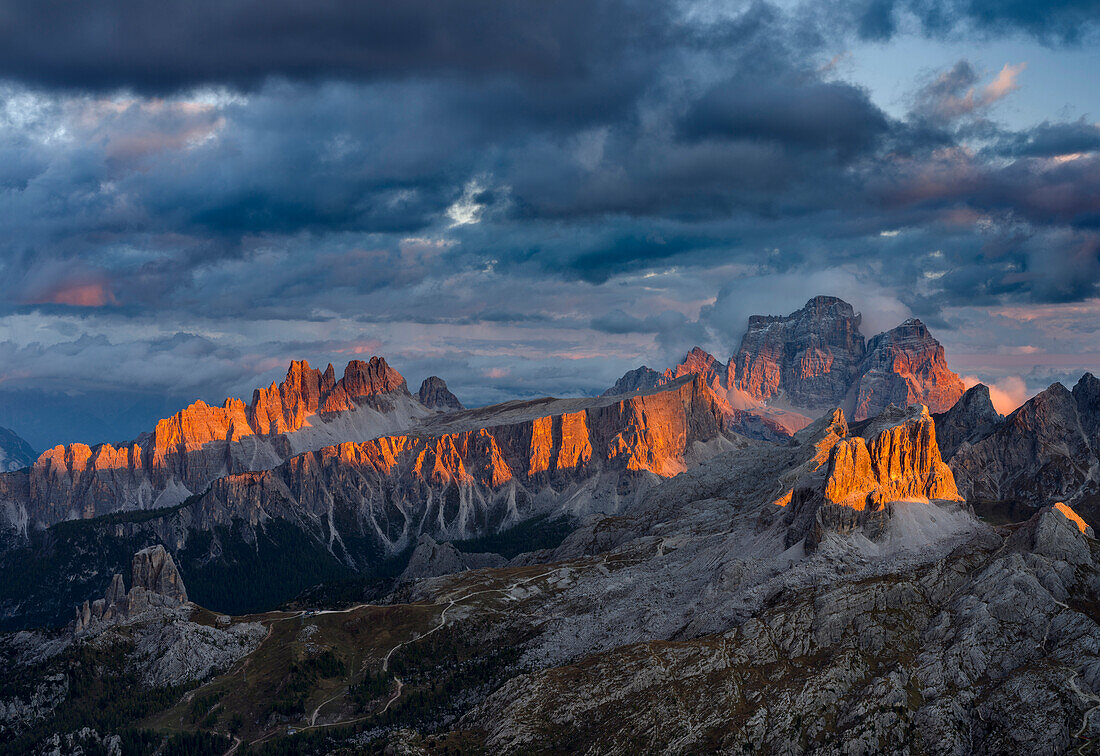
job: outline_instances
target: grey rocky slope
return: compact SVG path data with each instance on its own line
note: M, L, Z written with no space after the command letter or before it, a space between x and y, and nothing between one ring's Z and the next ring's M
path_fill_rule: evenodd
M1100 735L1100 719L1093 719L1100 689L1100 574L1097 544L1059 509L1047 506L1022 525L993 528L976 519L958 499L939 456L928 412L895 410L853 435L838 412L796 436L797 445L781 450L757 445L716 457L652 490L640 503L613 517L594 519L552 552L538 556L553 569L511 592L513 623L533 623L518 674L465 716L455 729L481 731L489 751L510 753L570 750L599 753L653 752L806 753L1061 753ZM853 465L852 447L868 449L868 466ZM919 488L945 498L934 500L912 494ZM849 519L834 516L841 505L853 510ZM806 507L818 532L804 526ZM429 580L416 595L432 595ZM450 577L433 584L444 591Z
M964 439L960 438L947 460L954 472L961 494L972 500L1016 503L1035 508L1064 500L1093 524L1100 521L1100 381L1087 372L1070 391L1060 383L1054 384L1028 401L1000 422L993 422L986 408L978 413L986 419L960 418L974 402L969 401L946 415L942 422L972 426L972 433ZM975 402L985 403L976 396Z

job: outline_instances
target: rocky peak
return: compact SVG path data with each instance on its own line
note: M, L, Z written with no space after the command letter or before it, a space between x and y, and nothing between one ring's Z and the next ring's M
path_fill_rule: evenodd
M172 557L162 545L158 544L138 551L132 560L132 588L140 588L173 600L180 604L188 601L185 587Z
M979 383L968 389L950 409L936 418L937 441L944 459L950 459L963 443L972 443L986 437L994 431L1003 419L993 406L988 386Z
M384 358L374 356L367 362L353 360L346 366L344 375L341 381L349 397L356 398L395 391L403 389L407 390L406 381L398 372L389 366Z
M937 446L934 420L923 405L913 405L907 408L892 406L860 430L861 435L850 435L841 411L837 410L795 436L803 444L812 440L815 446L814 457L799 468L799 477L775 503L786 508L787 547L804 538L807 549L814 549L828 530L843 531L866 527L871 538L884 527L891 512L890 503L901 501L961 501L950 468L943 462Z
M836 406L842 403L865 352L865 341L859 330L861 318L848 303L836 297L816 296L803 307L787 316L752 316L730 371L739 389L760 400L783 396L793 404L806 407Z
M152 609L172 609L188 602L185 586L172 557L161 544L139 550L132 559L132 579L130 591L126 591L122 575L115 574L103 599L85 602L76 608L76 615L72 628L75 635L127 622Z
M949 460L961 490L969 498L994 502L1011 501L1034 506L1042 506L1058 501L1069 501L1075 506L1084 505L1085 518L1096 522L1097 508L1086 504L1093 499L1094 483L1092 470L1100 464L1097 453L1096 418L1091 412L1095 380L1082 379L1073 393L1060 383L1055 383L1026 402L1000 422L993 431L984 437L959 447Z
M857 421L876 416L890 404L922 403L929 407L932 412L943 412L951 408L964 393L964 386L959 376L947 367L944 349L920 320L912 318L891 330L873 337L868 344L866 356L859 368L853 417Z
M432 409L451 410L460 410L465 408L455 395L449 390L445 381L437 376L430 376L423 381L418 392L418 400L425 406Z
M601 396L612 396L628 394L638 391L649 390L662 385L663 381L662 374L644 365L626 373L609 389L601 394Z
M1031 551L1054 560L1077 565L1092 564L1091 551L1086 539L1094 537L1093 529L1070 507L1061 502L1043 507L1033 516L1011 537L1011 541L1018 549Z
M951 471L942 460L936 440L934 422L925 405L913 405L904 409L892 404L863 431L866 436L854 436L838 442L832 450L824 497L828 503L845 505L860 511L867 507L877 511L887 502L911 498L961 501Z
M1090 373L1085 373L1079 380L1072 390L1072 394L1077 405L1078 415L1082 426L1089 438L1093 440L1093 450L1100 455L1100 380Z

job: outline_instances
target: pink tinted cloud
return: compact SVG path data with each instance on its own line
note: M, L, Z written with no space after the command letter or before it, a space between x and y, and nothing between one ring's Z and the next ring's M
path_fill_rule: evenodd
M58 304L79 307L100 307L117 304L117 300L106 282L102 280L88 281L78 281L64 281L49 288L34 296L29 297L26 304Z
M986 383L990 391L990 397L995 409L1003 415L1009 414L1025 402L1030 397L1026 384L1020 376L1008 376L992 383ZM967 388L983 382L975 375L965 375L962 379Z

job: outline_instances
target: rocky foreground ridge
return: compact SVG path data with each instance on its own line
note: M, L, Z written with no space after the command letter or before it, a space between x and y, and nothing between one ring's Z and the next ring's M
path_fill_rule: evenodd
M626 374L607 393L616 395L654 386L690 373L702 374L708 386L730 407L777 402L813 417L832 407L842 407L856 422L874 417L891 404L923 403L933 412L942 412L952 407L965 390L960 377L948 369L943 348L917 318L866 341L860 331L861 318L848 303L835 297L819 296L809 300L803 308L787 316L752 315L738 351L725 363L695 346L680 364L661 373L644 366Z

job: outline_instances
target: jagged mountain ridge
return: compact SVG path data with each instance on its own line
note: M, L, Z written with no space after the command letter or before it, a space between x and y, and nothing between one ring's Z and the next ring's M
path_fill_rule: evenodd
M522 555L503 567L491 555L465 555L422 535L411 579L380 605L216 619L200 610L160 609L154 619L104 631L93 642L101 648L130 636L207 639L191 652L201 662L183 667L171 643L128 658L135 673L150 681L205 680L221 696L199 706L172 694L159 721L186 728L210 707L227 712L210 726L222 733L238 713L242 739L300 753L313 747L302 731L325 727L324 750L415 746L430 752L455 745L496 753L653 751L788 753L1060 753L1100 733L1100 723L1091 721L1100 685L1100 629L1094 609L1100 552L1087 527L1068 505L1045 507L1025 524L995 528L974 518L959 498L938 439L957 435L958 423L940 431L925 406L893 407L865 422L848 424L841 409L823 417L782 446L747 439L645 489L609 517L590 517L555 549ZM393 462L453 480L464 469L473 489L504 468L471 462L495 458L520 479L520 468L568 476L578 443L567 443L565 416L582 414L592 450L618 448L595 443L600 416L630 416L637 432L656 431L661 407L682 406L676 417L723 420L699 375L643 397L525 402L435 417L405 444L440 442L455 455L395 453ZM0 648L6 658L45 653L57 641L31 632ZM324 680L295 678L294 669L321 657L332 660ZM274 492L295 460L315 466L317 453L308 453L261 475ZM24 668L44 694L55 684L57 666ZM562 418L549 446L537 444L536 417ZM208 658L231 661L252 650L251 662L211 676ZM494 444L462 448L459 437L487 432ZM290 680L303 686L299 706L281 696ZM427 716L391 720L386 714L428 707ZM360 464L355 473L373 481L385 471ZM197 498L173 516L196 518ZM981 391L969 398L970 411L981 417ZM430 575L481 565L490 568L436 577ZM124 585L107 592L117 604Z
M379 357L367 361L351 360L338 380L331 363L323 373L303 361L293 361L283 382L255 390L250 404L231 398L218 408L199 401L158 423L154 430L123 446L74 444L56 447L41 454L27 472L0 476L0 517L21 531L76 517L87 518L118 511L175 506L194 493L201 493L214 479L238 472L268 469L297 453L337 442L367 439L401 430L432 413L409 394L404 378Z
M860 330L861 318L848 303L835 297L819 296L809 300L803 308L787 316L753 315L736 353L725 364L699 347L694 347L680 363L661 374L645 366L627 373L607 392L620 394L665 383L687 373L700 372L717 396L728 404L746 399L761 405L753 411L765 412L764 403L777 402L814 415L832 407L843 406L856 422L875 416L891 404L906 405L917 402L927 405L932 412L943 412L951 407L965 391L961 379L948 369L943 348L919 320L912 319L865 342Z
M61 523L42 533L29 532L29 542L4 554L0 566L31 570L31 585L0 591L0 620L13 627L32 609L36 617L55 616L61 605L53 585L69 555L51 553L59 528L98 566L98 552L112 557L161 542L175 555L190 584L207 587L216 575L216 590L247 597L257 593L252 581L264 580L263 595L285 600L321 580L356 574L367 575L404 554L425 534L441 541L494 534L535 517L563 515L573 518L618 511L664 477L676 475L701 460L748 442L725 426L725 417L697 376L687 377L642 395L596 399L542 399L430 416L412 432L303 452L268 470L224 476L180 506L140 514ZM85 574L84 594L105 591L108 572L120 567L106 562ZM271 565L281 552L301 554L308 563ZM236 607L272 606L253 601L233 603ZM243 552L248 569L232 567ZM69 599L76 586L66 586L65 601Z
M1015 503L1034 508L1064 501L1074 507L1091 523L1100 523L1100 380L1086 372L1071 390L1059 383L1053 384L1002 419L993 411L986 388L976 385L950 410L941 417L940 426L959 428L951 435L948 462L957 477L960 492L970 500Z
M372 548L390 556L413 544L422 533L443 540L462 539L495 532L539 514L587 515L593 512L614 513L655 479L677 475L692 462L738 443L726 432L723 415L697 376L689 376L659 390L624 398L519 402L444 416L406 435L381 437L361 444L346 443L295 456L271 470L237 474L218 479L191 508L196 526L208 529L238 521L254 526L271 517L298 522L312 530L352 566L363 557L347 544L366 538ZM337 523L347 523L342 533Z

